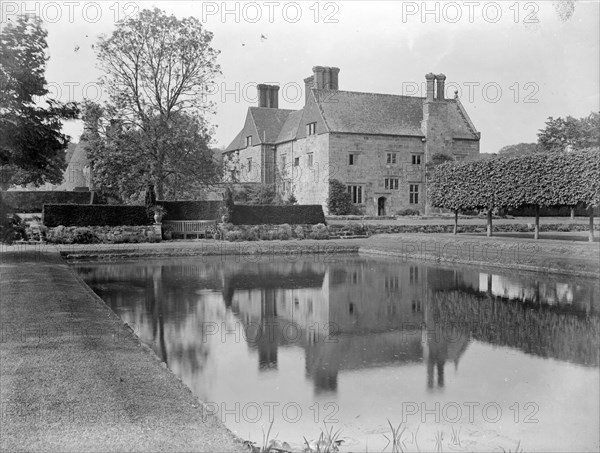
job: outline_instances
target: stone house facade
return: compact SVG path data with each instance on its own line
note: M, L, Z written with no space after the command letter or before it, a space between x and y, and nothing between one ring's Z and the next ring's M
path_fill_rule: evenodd
M285 200L292 192L300 204L321 204L327 214L327 199L330 179L336 179L345 184L354 204L366 215L391 215L408 208L425 212L430 209L427 205L425 167L433 155L440 153L448 155L457 160L473 159L479 155L480 136L457 96L452 99L445 99L445 75L426 74L427 90L426 97L420 97L343 91L338 88L339 68L315 66L312 75L305 79L305 106L299 110L278 109L278 86L258 84L258 107L249 107L243 128L223 152L227 181L273 184Z

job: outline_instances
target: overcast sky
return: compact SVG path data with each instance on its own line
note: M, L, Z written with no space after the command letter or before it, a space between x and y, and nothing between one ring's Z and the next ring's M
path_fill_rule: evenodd
M217 103L217 112L210 121L217 126L214 144L225 147L242 127L248 106L256 105L254 84L259 83L280 83L280 108L302 108L303 93L297 92L315 65L340 67L339 88L343 90L381 93L422 95L425 73L446 73L450 97L458 89L461 100L481 135L481 152L496 152L504 145L537 141L536 134L549 116L584 116L600 108L599 87L599 1L563 1L516 2L512 1L402 2L345 1L335 2L167 2L1 2L3 24L16 12L36 12L42 17L48 31L49 59L46 75L54 94L63 101L97 97L96 81L99 75L92 45L100 34L110 34L117 19L145 8L158 7L179 17L194 15L201 19L207 29L214 33L213 47L221 51L219 61L224 75L217 82L218 91L209 97ZM65 125L65 131L77 141L83 127L78 122Z

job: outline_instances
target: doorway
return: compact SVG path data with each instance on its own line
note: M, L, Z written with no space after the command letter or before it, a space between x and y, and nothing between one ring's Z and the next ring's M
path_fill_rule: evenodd
M379 197L378 200L377 204L378 210L378 216L385 216L385 206L386 198L384 197Z

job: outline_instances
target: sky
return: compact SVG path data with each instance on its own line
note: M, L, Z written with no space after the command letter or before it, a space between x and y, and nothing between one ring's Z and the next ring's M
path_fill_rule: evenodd
M95 2L80 1L28 2L2 0L0 4L0 22L3 27L17 13L33 13L41 17L48 32L48 60L46 72L51 97L64 101L101 100L103 95L97 83L100 75L93 46L99 35L110 35L117 21L146 8L157 7L177 17L195 16L214 34L213 47L221 52L218 59L223 75L208 89L207 98L216 103L216 113L209 118L216 128L214 146L227 146L242 127L248 107L257 105L255 84L276 83L280 85L279 108L301 109L303 102L303 79L311 75L313 65L340 67L339 86L340 90L424 96L425 73L446 74L447 96L452 97L456 91L481 136L481 152L494 153L504 146L524 142L534 142L548 117L571 116L582 117L600 109L599 1L407 1L307 1L223 2L219 1ZM63 130L77 142L82 131L81 121L66 123Z

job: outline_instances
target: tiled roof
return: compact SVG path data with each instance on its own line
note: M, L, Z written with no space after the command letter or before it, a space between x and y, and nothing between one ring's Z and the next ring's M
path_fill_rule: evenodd
M423 104L426 98L384 94L368 93L333 90L313 90L311 90L329 132L368 134L372 135L423 136L421 125L423 118ZM282 143L296 138L303 111L250 107L249 113L259 134L259 143ZM475 140L479 139L479 135L462 105L458 99L447 99L448 117L453 133L453 138ZM224 152L245 148L242 130Z
M296 138L296 136L301 118L302 118L303 110L297 110L299 111L294 111L289 114L286 121L283 126L277 138L276 143L280 143L290 141Z
M251 107L250 112L254 120L259 136L260 143L275 143L280 132L290 113L294 112L294 110L267 108Z
M242 148L242 143L241 143L243 131L242 129L222 153L225 153L237 150Z
M326 124L330 132L394 135L411 135L422 136L421 123L423 116L423 98L384 94L326 90L313 90Z

